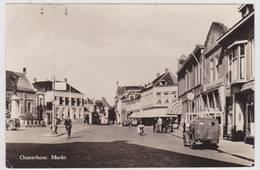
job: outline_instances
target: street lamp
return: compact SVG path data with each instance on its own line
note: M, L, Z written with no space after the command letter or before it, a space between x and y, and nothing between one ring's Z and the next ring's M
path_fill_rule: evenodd
M70 113L74 113L74 111L72 111L72 105L71 90L71 85L69 85L69 102L70 100L69 105L70 114L71 114L70 117L72 120L72 114ZM73 71L71 70L77 71L77 70L76 66L68 65L70 66L65 66L64 69L65 73L67 71ZM73 115L74 117L74 114Z
M51 5L53 9L53 89L52 87L53 93L53 99L52 104L53 102L52 113L52 125L51 132L52 134L57 133L55 129L56 129L56 124L55 120L56 116L55 109L55 100L56 102L55 97L55 32L56 34L55 29L55 20L56 22L55 14L56 6L60 6L62 4L45 4L47 5ZM68 15L67 8L66 6L65 11L64 15L65 14L66 17ZM40 14L43 15L44 15L43 8L44 7L41 7L41 11Z

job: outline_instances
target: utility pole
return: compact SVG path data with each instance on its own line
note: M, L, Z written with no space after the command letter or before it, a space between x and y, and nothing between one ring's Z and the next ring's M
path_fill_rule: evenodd
M57 125L56 124L57 122L55 121L56 117L56 116L55 109L56 111L55 104L56 101L55 96L55 66L56 63L55 58L55 53L56 51L55 46L56 42L54 41L56 41L55 36L56 32L55 27L56 17L55 19L56 6L59 6L63 4L45 4L47 5L51 5L53 9L53 78L52 87L53 93L52 110L52 117L51 115L52 123L51 134L52 134L56 133L56 129L55 131ZM64 13L66 17L68 15L67 8L65 8L65 13ZM42 6L40 14L43 15L44 15L43 8Z

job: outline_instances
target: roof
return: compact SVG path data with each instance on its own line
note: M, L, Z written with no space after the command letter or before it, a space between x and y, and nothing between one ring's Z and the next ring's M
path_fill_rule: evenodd
M53 82L49 80L45 81L38 81L34 83L33 84L33 85L38 87L46 91L50 91L54 89L52 89ZM71 91L73 93L82 93L76 89L68 84L67 82L66 84L66 90L55 90L58 91L70 92ZM63 82L61 81L54 81L57 82ZM71 90L70 88L71 86Z
M194 49L192 54L190 54L181 67L178 69L177 74L185 67L187 66L187 62L188 64L193 58L194 60L194 56L192 56L193 54L196 55L196 53L199 51L197 50L204 49L204 46L202 45L196 45L195 49ZM182 54L181 58L183 56Z
M103 97L102 100L96 100L95 102L96 106L100 108L103 107L103 108L106 107L111 107Z
M13 91L15 87L16 84L17 88L17 91L34 92L35 92L35 91L32 85L27 78L25 74L17 72L10 71L6 71L6 90L9 91Z
M88 98L84 100L84 104L94 104L94 101Z
M229 35L235 30L239 27L244 23L250 19L252 17L253 17L255 12L253 11L251 12L247 15L244 17L239 21L224 34L217 39L217 42L220 43L225 40L228 36Z
M126 91L133 90L140 90L144 87L140 86L118 86L117 89L116 95L119 96L123 95Z
M157 87L160 86L175 86L175 85L177 86L178 85L178 81L176 76L175 76L170 72L169 71L159 76L153 80L151 84L146 87L146 88L141 91L142 92L157 86ZM164 85L160 85L160 83L163 79L165 82L165 84Z

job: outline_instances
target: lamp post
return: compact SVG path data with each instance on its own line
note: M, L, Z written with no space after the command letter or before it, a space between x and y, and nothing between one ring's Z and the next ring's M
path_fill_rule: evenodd
M69 105L70 115L71 113L70 117L72 120L72 113L73 113L72 109L72 105L71 90L71 86L68 82L69 86L69 102L70 100ZM67 71L73 71L71 70L77 71L77 70L76 66L68 65L70 66L65 66L64 69L65 73Z
M48 4L46 5L51 5L53 9L53 80L52 87L53 93L52 110L52 125L51 132L52 134L57 133L56 124L57 122L55 120L56 117L55 108L56 110L55 105L55 100L56 102L55 95L55 50L56 52L55 47L55 27L56 17L55 19L56 6L60 6L62 4ZM68 15L67 8L66 6L65 11L64 15L65 14L66 17ZM40 14L43 15L44 15L43 8L44 7L41 7L41 11Z

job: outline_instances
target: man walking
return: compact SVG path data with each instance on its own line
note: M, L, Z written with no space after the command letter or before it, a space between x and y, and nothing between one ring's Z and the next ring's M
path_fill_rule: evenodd
M67 138L70 138L71 133L72 123L71 119L68 117L67 118L64 123L68 136Z
M159 127L159 133L162 133L162 120L160 116L157 122L157 123Z

